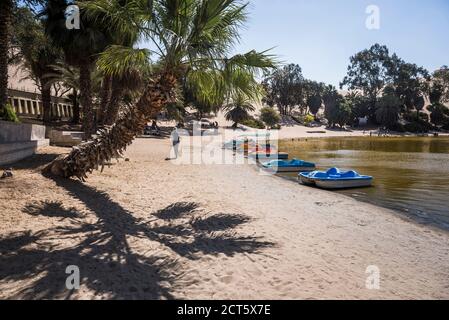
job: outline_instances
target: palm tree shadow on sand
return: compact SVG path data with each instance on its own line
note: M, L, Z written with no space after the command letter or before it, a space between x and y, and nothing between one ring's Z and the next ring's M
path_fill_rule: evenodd
M248 217L232 214L205 214L197 203L176 203L160 211L150 214L148 219L139 219L112 199L105 193L78 181L57 179L57 184L68 191L72 197L84 203L98 218L97 223L86 223L81 216L73 208L65 209L61 203L28 204L23 211L34 216L40 215L55 218L70 219L70 224L36 232L13 233L0 238L0 284L15 281L23 281L8 298L35 299L68 299L77 297L77 291L66 289L66 266L75 265L79 267L82 287L88 290L88 297L115 299L173 299L172 290L194 283L196 279L188 279L185 275L186 271L182 263L182 259L195 260L202 256L223 254L230 256L241 253L256 254L274 245L257 237L239 235L235 228L250 221ZM152 250L151 245L134 251L129 240L134 241L157 241L160 246L170 249L177 255L167 254L166 250ZM61 247L60 240L72 245Z

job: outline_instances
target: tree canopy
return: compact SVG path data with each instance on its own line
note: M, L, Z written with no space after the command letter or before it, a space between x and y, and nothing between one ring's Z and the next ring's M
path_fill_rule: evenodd
M372 104L371 107L375 107L376 98L391 78L391 61L388 48L375 43L370 49L363 50L350 58L350 64L348 67L347 74L340 85L341 88L346 87L350 90L354 90L361 91L365 96L369 98Z
M304 98L304 78L302 74L302 68L298 65L290 64L275 70L271 73L267 75L263 81L263 86L266 92L266 99L263 101L272 107L277 107L282 115L286 115L290 113L291 109L295 107L303 104Z

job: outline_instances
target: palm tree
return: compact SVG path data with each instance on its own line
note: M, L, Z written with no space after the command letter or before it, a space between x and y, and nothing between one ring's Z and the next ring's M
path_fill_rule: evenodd
M117 75L112 78L112 90L109 102L104 110L103 123L109 126L113 125L117 120L119 118L121 107L123 104L124 97L130 94L132 95L142 89L143 85L143 74L140 70L134 69L130 69L120 75Z
M140 88L142 84L142 76L139 70L136 69L132 70L128 70L123 74L112 76L107 73L103 75L102 89L98 119L99 124L112 125L117 119L120 103L126 93L132 92ZM114 19L110 20L111 16L95 11L89 16L96 24L100 24L104 29L109 31L111 41L110 46L118 45L131 48L135 46L139 39L139 29L132 25L127 25L123 28L110 28L111 24L115 23ZM127 10L129 5L133 5L132 1L128 0L117 0L106 3L103 1L97 1L94 5L101 8L106 6L107 12Z
M2 0L0 3L0 117L3 113L3 109L7 103L8 99L8 53L10 38L10 28L12 20L12 13L14 4L12 0Z
M19 1L15 0L1 0L0 3L0 117L1 117L8 100L8 74L9 52L11 36L12 35L11 26L13 19L13 11L18 5L19 2L21 6L35 7L43 2L45 0L23 0Z
M110 101L112 93L112 81L113 81L112 77L108 75L104 75L102 79L101 85L100 100L99 109L97 113L97 124L102 125L104 122L104 116L106 112L106 109Z
M238 93L234 96L231 102L224 107L226 120L235 122L232 127L237 128L238 124L246 120L250 117L250 112L254 112L255 108L252 103L252 102L248 97L243 94Z
M14 35L12 40L13 50L15 53L15 61L19 64L27 71L29 79L33 80L41 92L42 97L43 115L43 122L48 124L51 120L51 86L53 82L46 77L46 74L53 72L52 64L62 57L62 52L55 48L45 34L41 21L37 20L28 8L17 8L14 17Z
M56 45L64 51L65 57L67 63L78 68L80 75L80 100L83 111L83 117L82 122L85 139L89 139L95 131L95 114L92 103L92 74L95 68L95 62L97 55L103 51L110 42L110 32L102 25L90 20L82 10L81 15L81 27L79 30L75 29L67 29L65 11L68 5L68 0L49 0L43 13L46 31ZM80 1L76 4L80 4L84 1Z
M275 67L272 58L263 53L251 52L230 57L228 55L239 38L238 29L246 19L247 4L237 0L164 0L154 1L152 10L147 6L152 1L137 0L129 1L123 10L110 5L111 1L100 0L81 3L88 14L105 17L113 21L112 28L127 28L132 21L132 26L138 25L140 35L153 43L157 50L150 52L159 58L153 66L152 76L148 81L141 97L132 109L125 114L110 128L100 131L97 138L73 149L71 153L56 160L46 168L46 172L65 177L75 176L82 180L86 179L88 173L98 168L115 156L119 156L137 135L141 133L148 119L158 114L163 108L176 100L176 90L180 84L180 80L186 77L195 82L199 88L215 88L213 95L223 96L225 92L230 92L230 82L224 80L234 79L247 80L246 89L242 84L238 91L250 91L254 81L249 81L249 76L260 70ZM121 74L129 68L149 61L148 56L150 49L134 49L127 47L114 46L108 49L106 54L100 56L99 67L113 75Z
M72 102L73 108L73 112L72 123L77 125L80 121L79 91L80 89L80 78L78 70L64 63L60 62L61 63L54 64L50 66L51 72L45 74L43 78L52 83L58 83L62 84L64 88L72 90L68 96Z

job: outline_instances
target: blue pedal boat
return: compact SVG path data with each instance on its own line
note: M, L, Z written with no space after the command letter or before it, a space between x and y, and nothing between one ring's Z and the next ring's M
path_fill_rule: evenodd
M277 173L282 172L306 172L315 170L316 167L314 163L307 162L302 160L294 159L290 161L278 160L273 160L262 164L263 168Z
M367 187L371 186L373 181L373 177L364 175L361 175L355 171L341 171L337 168L332 168L325 172L322 171L304 172L299 173L299 178L300 182L306 185L310 185L319 187L325 189L337 189L356 188Z

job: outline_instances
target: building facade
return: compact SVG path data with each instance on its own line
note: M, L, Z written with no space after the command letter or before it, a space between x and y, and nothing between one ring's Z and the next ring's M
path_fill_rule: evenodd
M9 103L14 109L19 118L29 118L42 119L43 117L42 97L38 88L32 80L28 78L26 73L19 66L11 65L8 70L9 79L8 80L8 85ZM60 97L56 97L54 90L52 90L51 103L52 101L52 113L53 117L59 120L68 120L73 117L73 105L70 99L64 96Z

